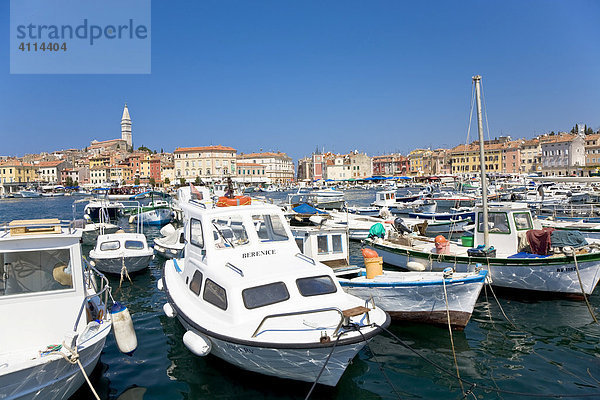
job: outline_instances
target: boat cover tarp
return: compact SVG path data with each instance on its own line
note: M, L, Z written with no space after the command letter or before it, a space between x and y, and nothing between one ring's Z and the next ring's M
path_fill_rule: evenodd
M384 238L386 232L384 226L380 223L376 223L370 228L369 233L369 237L379 237Z
M573 230L554 230L551 234L551 243L552 247L558 247L560 248L568 246L576 248L581 247L588 245L588 243L584 236L581 232Z
M526 252L521 252L517 253L507 257L508 258L543 258L550 257L550 255L544 255L534 254Z
M299 214L311 214L309 215L316 214L327 214L326 212L322 211L319 210L309 205L309 204L304 203L297 206L292 209L295 212Z

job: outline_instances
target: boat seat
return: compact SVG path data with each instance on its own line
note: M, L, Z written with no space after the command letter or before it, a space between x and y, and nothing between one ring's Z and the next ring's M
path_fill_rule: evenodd
M344 317L348 318L358 316L370 311L367 307L362 306L359 306L348 309L342 311Z

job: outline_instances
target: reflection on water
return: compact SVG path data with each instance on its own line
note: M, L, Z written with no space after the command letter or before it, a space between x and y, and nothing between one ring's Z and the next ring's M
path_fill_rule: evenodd
M498 305L490 291L482 292L470 322L463 332L452 332L461 377L482 386L496 387L517 392L541 394L600 394L600 325L593 324L585 303L565 300L540 300L501 296ZM157 258L150 263L150 268L132 276L133 283L124 281L120 290L115 290L115 299L124 302L131 312L138 338L138 348L131 358L118 352L112 333L108 336L101 361L91 375L92 382L102 399L187 399L228 398L262 399L267 398L304 398L310 388L309 384L279 380L241 370L211 356L202 358L192 355L181 342L184 330L177 320L167 318L161 310L166 296L155 287L165 261ZM463 397L457 382L452 376L455 372L448 329L419 325L395 324L389 329L419 354L417 355L388 336L380 335L369 343L375 357L366 348L354 359L336 388L318 387L311 398L360 399L424 398L454 399ZM70 220L72 197L31 199L0 199L0 222L15 219L56 217ZM347 200L354 205L368 205L374 198L374 191L355 190L347 193ZM475 390L478 399L521 399L522 395ZM360 244L351 242L351 263L361 264ZM590 298L593 311L600 316L600 296L597 289ZM85 384L72 398L78 400L93 398ZM156 227L143 227L149 243L160 233ZM118 224L128 231L134 231L135 227L123 219ZM380 366L398 391L399 397L393 393ZM109 280L115 289L119 284L119 276L110 276ZM284 200L286 193L272 193L274 197ZM436 363L443 372L420 356ZM514 325L505 320L502 309ZM86 255L90 248L83 248Z

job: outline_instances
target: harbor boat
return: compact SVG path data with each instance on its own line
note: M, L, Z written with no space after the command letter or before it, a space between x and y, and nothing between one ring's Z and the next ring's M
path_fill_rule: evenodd
M155 200L155 196L165 198L170 198L170 196L164 193L156 191L147 191L131 197L132 203L130 200L129 204L133 203L137 203L136 200L148 197L150 198L149 202L140 206L133 205L132 207L128 207L126 213L130 215L129 222L133 223L140 219L143 224L150 225L157 225L161 226L167 224L172 220L173 214L171 207L170 201L162 200Z
M141 233L135 233L119 231L113 234L99 235L94 249L90 250L89 256L92 264L99 270L106 273L117 274L133 273L147 268L153 256L153 249L148 246L145 235Z
M44 191L40 194L44 197L58 197L65 196L65 189L63 186L59 185L50 185L48 186L43 186L41 189Z
M88 201L85 199L79 199L74 201L72 206L73 210L73 223L76 228L81 229L82 235L81 243L84 245L93 246L95 245L99 235L104 234L109 234L117 232L120 228L119 226L109 222L108 212L104 211L99 213L100 221L98 222L93 222L88 214L84 214L83 219L76 219L77 213L77 205Z
M366 271L363 267L359 276L352 278L339 277L338 280L345 291L366 300L372 298L377 306L387 311L394 320L443 325L449 324L455 329L461 330L467 325L488 272L480 269L474 272L456 273L449 268L442 272L390 271L386 270L380 275L368 279Z
M84 374L89 375L97 363L113 322L106 306L109 289L107 278L83 263L80 245L81 231L61 222L57 219L13 221L0 229L0 325L2 329L0 347L0 399L68 399L85 381Z
M321 209L331 210L332 209L342 209L345 205L344 192L330 188L324 189L309 191L305 189L300 189L295 193L287 195L287 204L294 206L304 203L310 204L314 207Z
M146 237L143 233L143 224L138 220L136 227L136 233L128 232L120 230L115 233L99 235L94 248L90 252L91 264L104 273L119 274L122 276L142 270L148 267L150 261L154 256L153 249L148 246Z
M587 238L596 239L600 239L600 222L596 221L588 221L584 219L580 219L577 221L566 221L546 219L539 219L540 224L544 228L552 228L557 230L572 231L577 231L584 235Z
M165 265L162 279L158 283L159 289L164 290L168 301L163 308L168 317L177 317L186 330L182 341L193 354L200 356L211 354L242 369L276 377L335 386L351 361L367 342L389 325L389 316L379 308L371 308L369 303L343 291L330 268L300 253L280 208L273 205L256 205L208 208L193 200L183 205L185 219L184 230L187 243L184 258L168 260Z
M474 76L473 81L475 86L480 150L480 166L482 197L482 204L475 207L476 221L473 240L475 248L467 248L451 242L439 250L432 239L391 232L386 239L377 238L364 240L367 244L376 250L383 258L384 262L401 267L413 265L413 269L424 270L442 270L451 264L457 272L467 272L470 265L481 264L488 272L492 285L500 288L532 293L539 293L565 296L573 298L584 299L592 293L600 278L600 246L597 242L575 249L567 245L559 252L549 255L545 253L535 254L522 251L523 237L528 231L533 229L533 221L530 210L525 204L515 203L499 203L488 206L487 191L487 180L483 158L484 150L483 145L484 141L480 94L480 76Z
M28 198L37 198L42 196L43 195L39 192L34 190L22 190L19 192L21 196L19 197Z
M472 211L454 211L450 212L445 212L423 213L408 213L408 217L417 219L426 220L445 221L468 220L474 222L475 213Z
M117 221L120 215L122 214L123 206L121 203L108 201L109 200L96 198L97 199L90 200L86 205L84 209L84 213L90 221L95 222L112 222Z
M390 227L393 221L392 217L387 219L354 214L341 212L332 210L328 213L332 217L331 220L333 224L337 224L347 228L349 239L358 241L368 238L370 230L374 224L381 223L385 227Z
M153 247L157 254L165 258L178 258L182 257L185 244L185 237L183 233L183 227L177 228L170 224L166 224L160 231L162 237L154 239L154 245Z
M398 198L395 190L386 190L377 192L375 201L371 205L380 209L386 207L392 214L406 214L412 212L421 212L428 213L436 211L436 203L429 199L425 199L421 198L421 195L411 195Z

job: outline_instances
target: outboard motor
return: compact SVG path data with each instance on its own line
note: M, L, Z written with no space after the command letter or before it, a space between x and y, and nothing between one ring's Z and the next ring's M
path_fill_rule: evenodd
M411 231L404 223L403 219L399 217L398 217L394 219L394 221L393 225L397 232L398 231L400 233L411 233Z

